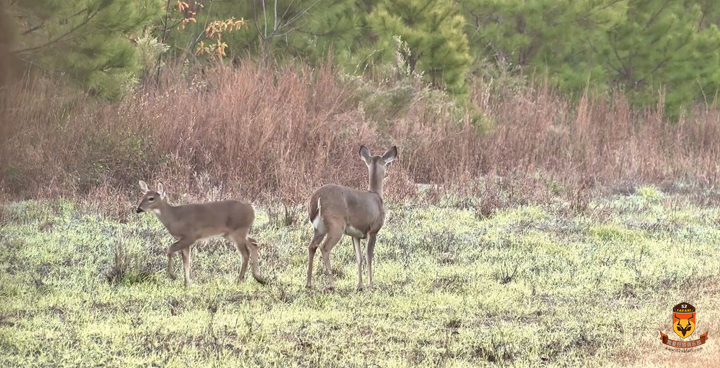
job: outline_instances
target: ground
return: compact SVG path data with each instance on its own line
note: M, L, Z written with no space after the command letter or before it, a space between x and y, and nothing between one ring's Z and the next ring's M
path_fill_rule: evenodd
M323 293L325 281L318 252L313 291L304 290L311 227L302 208L295 210L295 221L277 220L271 208L259 208L253 235L261 244L260 272L271 281L264 287L251 278L238 285L240 255L224 240L208 240L193 247L193 288L185 289L181 277L174 281L166 278L164 251L173 241L153 214L131 214L126 221L115 220L68 200L11 202L3 205L0 219L0 366L191 366L371 366L394 367L425 366L471 367L496 365L525 367L546 366L598 367L703 366L719 361L720 294L720 211L696 194L668 194L647 186L631 195L600 196L581 212L561 200L502 209L493 213L477 210L473 199L447 197L430 206L420 198L409 201L390 201L387 223L377 239L374 291L355 292L357 267L351 240L345 237L331 253L338 291ZM697 307L698 325L692 339L709 330L708 344L688 352L674 351L659 342L659 330L678 340L671 327L671 308L683 300ZM175 263L176 274L182 275L180 263Z

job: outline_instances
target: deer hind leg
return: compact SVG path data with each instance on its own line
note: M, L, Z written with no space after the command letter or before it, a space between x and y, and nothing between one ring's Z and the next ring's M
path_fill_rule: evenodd
M246 275L247 268L250 257L250 252L244 239L239 236L243 235L238 233L233 233L230 237L232 241L235 245L242 258L242 262L238 282L240 283L244 282Z
M343 227L334 222L325 220L328 229L327 236L320 248L322 255L326 274L328 278L327 290L335 290L335 280L332 273L330 261L330 253L332 249L340 240L343 234Z
M360 238L352 237L353 243L355 250L358 268L357 274L358 280L357 290L361 292L364 288L362 280L362 255L361 240Z
M373 268L374 250L376 239L377 234L368 234L367 249L367 256L366 260L367 264L368 280L368 288L369 290L373 289Z
M167 257L168 257L167 270L167 275L171 280L175 280L176 279L176 275L174 273L172 266L172 262L173 254L168 254Z
M250 238L246 236L246 247L248 248L250 255L250 259L251 271L254 279L259 283L264 285L268 282L263 279L260 275L258 268L258 257L259 259L258 248L259 248L257 242Z
M325 236L325 233L320 232L316 229L314 233L313 239L311 241L308 246L308 264L306 284L306 288L309 289L312 287L311 283L313 267L314 260L316 251L319 245Z

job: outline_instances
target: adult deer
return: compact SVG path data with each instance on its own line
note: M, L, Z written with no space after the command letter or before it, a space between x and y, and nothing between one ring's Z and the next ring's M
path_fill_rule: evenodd
M144 181L139 181L139 185L143 195L136 210L137 213L152 211L168 231L177 241L167 249L168 258L167 273L171 279L175 279L172 267L172 257L173 253L180 251L182 256L184 272L184 280L187 287L192 285L190 278L190 248L197 241L217 237L222 237L234 243L236 248L242 254L242 263L239 280L241 282L245 280L248 262L250 260L253 278L261 284L266 284L265 280L259 275L257 263L258 259L258 243L248 235L255 217L252 205L248 203L232 200L201 203L173 206L167 203L166 196L162 183L158 184L157 191L150 190Z
M315 252L322 241L320 248L326 274L329 279L327 288L332 291L335 287L335 281L331 269L329 256L332 249L339 241L345 233L352 238L358 265L358 280L357 291L363 291L361 239L367 239L367 251L366 256L368 279L368 290L373 288L373 270L372 265L377 234L384 224L385 216L385 209L383 203L383 181L387 175L387 166L397 158L397 146L392 146L381 156L373 156L368 148L362 145L359 151L360 156L367 166L369 174L369 191L364 191L333 184L323 186L315 191L311 196L308 203L309 219L314 228L314 235L308 247L309 253L306 288L311 288L311 281Z

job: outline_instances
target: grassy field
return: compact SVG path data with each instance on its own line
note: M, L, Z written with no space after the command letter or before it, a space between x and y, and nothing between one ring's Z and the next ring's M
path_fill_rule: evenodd
M575 212L564 201L502 209L486 217L477 208L478 200L446 198L435 205L421 205L422 201L388 203L390 214L376 246L375 291L356 293L356 265L350 239L344 238L332 253L338 291L322 293L325 282L318 256L313 291L304 290L307 251L311 228L300 207L287 222L260 208L252 235L261 242L260 272L271 281L264 287L250 278L243 284L236 284L241 256L224 241L210 240L193 247L193 288L185 290L181 277L174 282L165 277L165 248L173 242L153 214L130 215L127 221L117 221L65 200L4 203L0 219L0 366L209 367L270 366L377 367L442 366L654 366L691 357L697 361L718 356L716 327L720 318L718 277L720 273L720 211L705 199L717 194L667 194L648 186L629 194L595 199L584 213ZM668 351L658 340L660 330L672 336L671 307L683 300L694 304L698 311L698 334L710 329L708 344L690 353Z

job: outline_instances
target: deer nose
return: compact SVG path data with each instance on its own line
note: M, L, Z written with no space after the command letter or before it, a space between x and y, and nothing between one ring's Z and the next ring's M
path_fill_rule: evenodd
M140 213L144 211L139 207L136 209L136 213Z

